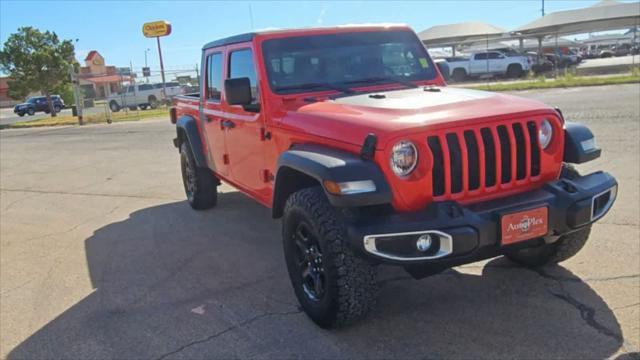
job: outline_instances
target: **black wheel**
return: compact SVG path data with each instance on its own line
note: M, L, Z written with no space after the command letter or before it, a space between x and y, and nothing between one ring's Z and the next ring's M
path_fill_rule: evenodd
M156 97L152 95L148 98L149 103L149 107L152 109L156 109L159 105L159 103Z
M146 105L140 105L140 109L145 110L147 110L148 106Z
M109 104L110 109L112 112L116 112L120 111L120 107L118 103L114 100L112 100Z
M376 267L362 259L355 257L347 242L347 236L345 226L335 208L330 205L321 187L314 187L301 190L291 195L286 203L283 220L283 242L285 257L290 278L297 298L306 314L317 324L322 327L338 327L346 325L366 315L374 305L377 294Z
M58 105L54 105L54 112L57 113L55 114L60 113L61 109L62 108Z
M217 180L214 175L209 169L197 167L191 149L187 143L182 143L180 148L181 162L181 170L184 187L189 203L193 209L200 210L208 209L214 207L217 202Z
M128 107L130 111L135 111L137 110L137 106L130 106Z
M30 107L27 111L27 113L29 116L33 116L35 113L35 109L31 108Z
M20 117L22 117L26 114L22 112L18 112L17 115Z
M510 64L507 69L507 77L512 78L518 78L518 77L522 76L523 72L522 66L518 64Z
M466 78L466 72L464 69L458 68L456 70L455 68L452 74L452 78L457 82L461 82L465 80Z
M591 224L561 237L556 242L549 244L543 244L536 247L519 249L505 254L508 258L514 262L525 266L534 267L543 266L549 264L555 264L566 260L577 254L583 247L586 243L590 234ZM573 166L567 164L563 166L560 177L571 180L580 176L579 173Z

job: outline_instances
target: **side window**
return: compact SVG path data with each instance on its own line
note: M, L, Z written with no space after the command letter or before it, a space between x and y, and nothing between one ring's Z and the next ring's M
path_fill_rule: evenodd
M207 99L216 101L220 101L221 97L222 85L222 53L215 53L208 56L207 59L207 82L206 95Z
M488 58L491 59L499 59L500 57L500 53L492 52L490 53L488 53Z
M131 85L127 88L127 93L133 93L134 91L134 87L135 86Z
M153 85L149 84L143 84L139 85L139 91L153 90Z
M255 72L255 68L251 49L240 50L231 52L229 60L229 78L238 78L245 77L249 78L252 92L253 103L259 103L259 96L257 86L257 80ZM280 66L287 67L284 63Z
M475 55L474 59L477 60L485 60L489 57L487 57L487 53L479 53Z

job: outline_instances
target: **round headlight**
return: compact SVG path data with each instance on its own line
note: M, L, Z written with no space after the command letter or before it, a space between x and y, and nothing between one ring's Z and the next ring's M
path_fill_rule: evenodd
M551 142L553 135L553 128L550 122L546 119L545 119L541 122L538 134L539 143L542 149L546 149L549 145Z
M395 144L392 149L390 164L392 169L397 176L402 177L409 175L416 167L418 159L418 153L416 147L411 141L404 140Z

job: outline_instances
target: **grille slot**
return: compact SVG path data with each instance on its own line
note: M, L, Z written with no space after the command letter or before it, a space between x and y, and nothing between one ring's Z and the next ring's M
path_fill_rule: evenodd
M541 172L541 149L539 148L536 121L528 120L501 124L476 130L466 129L443 133L427 137L427 144L433 157L432 180L432 193L434 197L446 197L469 191L483 190L492 191L495 185L510 185L519 184L529 178L539 176Z
M534 121L527 122L527 126L529 134L531 154L531 176L536 176L540 175L541 168L540 165L540 149L538 145L537 127Z
M430 149L433 157L432 180L433 191L433 196L440 196L444 194L445 190L444 158L443 156L442 149L439 138L436 136L430 136L427 140Z
M491 130L488 128L482 128L481 133L485 154L485 186L490 187L496 185L496 160L495 143L492 134Z
M512 125L512 127L514 133L516 148L516 179L521 180L525 178L527 170L526 151L526 142L523 129L521 123L516 123Z
M497 127L497 131L499 139L500 146L501 160L501 183L503 184L511 182L511 145L506 126L501 125Z
M451 183L451 193L458 193L462 191L463 179L463 175L462 156L460 146L457 135L453 133L446 134L446 138L450 155Z
M468 166L468 181L470 190L475 190L479 188L480 184L480 172L479 174L480 163L478 145L474 132L470 130L464 131L464 137L467 150Z

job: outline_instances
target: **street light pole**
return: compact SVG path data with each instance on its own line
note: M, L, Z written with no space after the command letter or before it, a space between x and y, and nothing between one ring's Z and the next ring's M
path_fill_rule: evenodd
M144 53L145 55L145 68L148 68L147 58L147 54L150 50L150 48L147 48ZM149 83L149 78L150 77L146 76L146 83Z
M163 62L162 54L161 49L159 35L157 38L156 36L158 49L159 56L161 73L162 81L162 89L163 101L166 100L166 89L165 76Z

